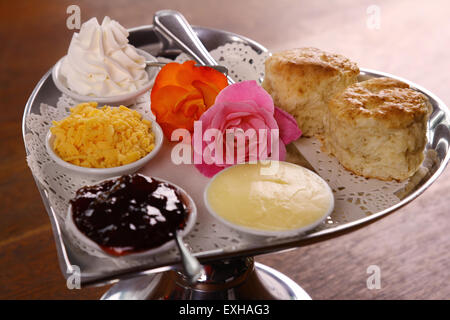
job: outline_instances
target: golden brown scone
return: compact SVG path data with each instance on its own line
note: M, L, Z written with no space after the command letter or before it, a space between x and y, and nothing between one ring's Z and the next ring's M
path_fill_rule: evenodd
M328 53L315 48L299 48L275 53L265 61L265 78L262 86L273 98L275 105L286 111L295 117L304 136L310 136L323 133L323 118L327 109L327 104L332 97L343 90L348 86L356 82L360 70L355 63L341 55Z
M408 84L389 78L375 78L369 80L353 84L330 101L328 110L325 120L324 146L327 151L335 156L344 167L358 175L370 178L377 178L383 180L403 180L413 175L422 163L424 147L427 141L426 134L428 117L432 108L426 96L410 88Z

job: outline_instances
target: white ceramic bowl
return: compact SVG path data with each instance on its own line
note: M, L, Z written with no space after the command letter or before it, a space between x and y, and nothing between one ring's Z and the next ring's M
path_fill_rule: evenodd
M203 196L205 205L209 213L224 224L230 227L243 233L255 236L270 237L286 237L297 236L302 234L315 228L325 220L332 212L334 208L334 198L333 193L331 189L327 183L318 175L310 170L292 163L288 164L296 166L311 172L313 175L317 176L327 189L330 199L330 208L325 212L321 218L310 224L296 229L279 230L275 231L246 227L241 225L238 225L224 218L215 212L212 208L209 203L207 194L210 186L215 179L221 174L227 170L239 165L239 164L229 167L223 170L218 173L210 180L205 189Z
M162 145L164 137L162 129L155 120L145 118L152 122L152 128L155 138L155 144L154 149L142 158L134 162L122 166L107 168L91 168L74 165L61 159L56 153L53 148L54 137L50 130L48 132L45 139L45 143L46 149L49 155L58 165L71 173L84 177L96 179L101 179L133 173L137 171L149 162L159 151Z
M66 228L70 231L90 249L104 254L107 256L117 258L141 258L167 251L176 246L176 243L174 239L167 242L158 247L157 247L144 251L132 253L120 256L113 255L101 249L101 247L95 242L82 233L76 226L73 220L72 213L72 207L70 203L69 205L65 222ZM155 177L151 177L159 181L165 182L174 187L179 191L189 211L189 216L184 229L180 232L182 237L186 236L194 227L197 219L197 209L194 201L184 189L168 181ZM120 177L114 177L102 180L93 184L98 184L102 182L114 179Z
M88 102L92 101L100 104L113 105L130 105L136 102L136 99L141 95L147 91L153 86L155 78L159 71L159 68L155 67L147 67L146 70L148 74L149 80L147 84L137 91L120 95L107 97L87 96L79 94L69 89L66 78L61 73L61 65L66 56L63 56L55 65L52 70L52 78L57 88L63 93L77 101L84 102ZM157 59L148 53L140 49L136 49L139 54L143 56L148 61L157 61Z

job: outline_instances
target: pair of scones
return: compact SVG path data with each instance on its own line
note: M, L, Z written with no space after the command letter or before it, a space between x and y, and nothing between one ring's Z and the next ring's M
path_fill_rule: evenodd
M410 88L406 83L390 78L375 78L357 83L359 69L355 63L341 55L328 53L315 48L301 48L275 53L266 60L263 86L272 97L276 105L293 115L306 137L317 136L322 139L324 149L336 157L343 166L357 175L384 180L403 180L413 175L420 166L424 158L423 151L427 141L426 134L428 117L431 111L431 105L424 95Z

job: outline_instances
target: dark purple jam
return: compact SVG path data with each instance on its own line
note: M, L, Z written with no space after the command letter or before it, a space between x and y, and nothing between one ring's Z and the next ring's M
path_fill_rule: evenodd
M105 251L114 255L123 255L143 251L160 246L174 238L176 229L184 229L189 212L180 192L173 186L163 182L137 174L123 176L117 179L103 182L97 185L84 187L78 190L74 199L70 201L72 206L73 220L78 229L85 235L96 243Z

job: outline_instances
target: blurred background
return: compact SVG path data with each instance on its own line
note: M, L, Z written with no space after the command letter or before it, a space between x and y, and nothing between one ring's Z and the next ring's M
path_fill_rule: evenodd
M314 46L327 51L340 53L357 62L360 67L382 71L406 78L433 92L446 103L450 103L449 79L450 61L450 3L446 0L415 1L407 0L329 1L269 0L188 1L166 0L108 0L98 1L0 0L0 103L2 107L0 117L0 298L13 299L98 299L107 288L87 288L80 290L69 290L59 268L49 220L25 160L25 152L21 134L21 119L26 101L39 80L66 52L74 30L67 30L67 6L74 4L80 6L82 23L95 16L101 21L106 14L128 28L151 24L154 11L162 9L174 9L182 12L191 24L235 32L257 41L272 51L304 46ZM436 183L413 203L376 223L345 236L287 252L261 256L256 259L283 272L297 282L315 299L446 299L450 297L450 263L449 210L450 173L448 169ZM381 269L381 290L367 289L367 267L377 264Z

